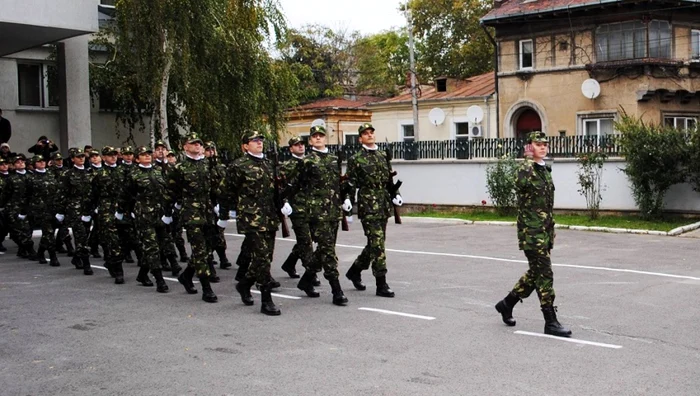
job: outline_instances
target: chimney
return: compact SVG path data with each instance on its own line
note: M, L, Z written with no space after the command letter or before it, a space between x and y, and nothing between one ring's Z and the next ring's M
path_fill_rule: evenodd
M502 4L506 2L508 0L494 0L493 3L493 8L495 9L499 8Z

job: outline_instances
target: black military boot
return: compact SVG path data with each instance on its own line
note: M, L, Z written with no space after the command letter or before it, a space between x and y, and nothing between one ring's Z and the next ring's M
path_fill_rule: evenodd
M49 261L50 266L56 267L60 266L60 263L57 258L55 250L49 250L50 263Z
M203 293L202 298L203 301L211 303L216 303L218 300L218 298L213 291L211 287L209 278L204 276L199 278L202 288Z
M376 293L377 296L393 298L396 294L391 290L386 282L386 277L384 276L378 276L380 277L376 277L376 284L377 288Z
M39 264L46 264L48 263L45 257L45 248L40 245L36 254Z
M220 264L220 269L228 269L232 267L232 263L229 260L226 255L226 249L222 247L218 247L220 248L216 248L216 252L219 258Z
M321 283L317 275L317 274L314 273L314 275L312 279L312 284L315 286L321 286Z
M189 259L185 246L177 246L178 251L180 259L178 260L183 263L187 263Z
M27 256L26 249L22 246L18 245L18 249L16 255L17 257L22 258L27 258Z
M113 263L111 259L106 259L104 265L104 266L108 271L109 275L113 278L117 277L116 276L116 273L113 267Z
M66 253L68 257L73 257L75 254L75 250L73 246L72 242L70 238L66 238L68 239L64 239L64 241L66 248Z
M25 248L25 250L27 257L25 257L29 260L33 261L37 261L38 260L37 253L34 249L33 242L28 242Z
M91 268L90 260L89 256L84 256L86 257L81 257L81 260L83 264L83 271L84 275L93 275L93 271Z
M178 278L179 283L183 285L185 289L188 294L197 294L198 292L193 283L193 279L195 272L194 268L188 266Z
M556 314L556 307L549 305L551 306L542 306L541 309L545 320L544 333L550 335L562 337L570 337L572 334L571 330L563 326L558 322Z
M122 261L117 261L113 264L113 268L115 275L114 280L115 278L115 284L125 284L124 275Z
M315 289L313 283L313 278L315 275L315 273L307 270L303 275L298 283L297 288L305 292L308 297L316 298L321 295Z
M102 256L99 251L99 246L97 245L95 245L91 247L91 251L90 254L91 254L93 258L102 258Z
M167 259L169 261L172 274L173 277L177 277L180 273L182 271L182 267L179 264L177 260L177 256L173 255L172 256L168 256Z
M220 282L220 278L217 274L216 271L215 266L211 260L208 264L210 271L209 281L212 283L218 283Z
M74 265L76 269L83 269L83 265L82 261L78 256L74 255L73 256L70 263Z
M281 312L277 306L276 306L272 300L271 292L271 288L267 285L263 285L260 290L261 292L261 313L271 316L277 316L281 314Z
M154 276L156 283L156 291L160 293L166 293L169 291L169 287L167 285L164 279L162 274L162 270L158 269L157 270L153 270L152 273Z
M235 287L239 293L242 301L245 305L250 306L254 305L254 301L250 290L254 283L255 283L255 279L249 278L246 277L237 283Z
M503 322L509 326L515 326L516 322L512 315L512 311L515 305L520 299L511 291L504 299L500 301L495 305L495 309L501 314Z
M340 306L345 306L348 302L348 300L344 294L340 285L339 279L336 278L329 281L331 288L333 296L333 301L332 299L333 304Z
M148 287L152 287L153 283L148 275L148 268L144 266L140 267L139 272L136 279L138 283L139 282L144 286Z
M270 275L269 274L268 281L268 285L270 288L271 289L275 289L281 287L281 284L277 281Z
M131 250L127 251L126 252L124 255L124 262L127 263L134 263L134 260L131 254Z
M352 265L346 274L347 279L351 281L356 289L362 291L366 290L366 285L362 283L361 274L361 270L358 266Z
M235 280L238 281L244 280L249 267L249 263L238 263L239 267L235 276Z
M297 279L301 277L297 272L295 268L296 263L299 258L296 252L292 251L283 264L281 268L284 271L288 274L290 278Z

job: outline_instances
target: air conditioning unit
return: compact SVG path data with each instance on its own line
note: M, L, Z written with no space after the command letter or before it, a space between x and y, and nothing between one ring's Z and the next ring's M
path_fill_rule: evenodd
M477 124L470 124L469 131L469 137L472 138L481 138L483 137L483 133L482 126Z

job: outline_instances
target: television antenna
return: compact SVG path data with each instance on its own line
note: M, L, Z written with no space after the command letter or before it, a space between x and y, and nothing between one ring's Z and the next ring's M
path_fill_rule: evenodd
M437 107L432 109L429 113L429 119L431 123L432 124L436 126L441 125L442 125L445 120L445 113L441 108Z
M467 109L467 117L468 121L473 123L476 124L480 123L483 119L484 117L484 113L483 109L479 106L473 105Z
M594 79L587 79L582 83L581 90L584 96L589 99L595 99L599 96L601 92L601 88L599 82Z

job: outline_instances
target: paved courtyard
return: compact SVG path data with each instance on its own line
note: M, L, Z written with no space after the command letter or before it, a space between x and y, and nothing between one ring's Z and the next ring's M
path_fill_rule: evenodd
M514 227L406 221L404 225L388 225L388 282L397 295L395 299L376 298L371 273L363 273L369 290L357 292L344 277L341 282L351 303L345 307L332 306L329 286L324 280L319 299L308 299L279 268L294 244L292 239L277 239L273 274L282 284L275 299L282 311L280 318L260 315L259 293L254 307L244 307L234 289L234 271L219 271L223 282L212 286L220 298L217 304L202 303L200 294L190 297L174 279L169 280L171 292L164 295L135 283L136 265L126 264L126 285L117 286L102 268L89 278L73 268L63 255L59 269L15 258L14 245L0 260L0 395L299 395L697 395L700 384L700 343L698 297L700 293L700 240L692 238L608 234L559 230L553 255L559 320L574 331L571 341L542 337L543 322L535 295L515 308L516 328L505 327L492 306L506 294L526 268L522 252L518 252ZM339 232L337 252L343 274L365 243L360 224L354 223L350 232ZM241 240L232 224L228 228L229 258L235 260Z

